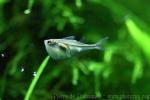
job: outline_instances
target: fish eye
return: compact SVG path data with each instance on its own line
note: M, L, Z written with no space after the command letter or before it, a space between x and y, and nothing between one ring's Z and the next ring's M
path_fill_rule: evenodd
M53 46L57 45L56 44L56 42L54 41L49 40L48 42L47 40L48 45Z
M48 43L49 45L53 42L49 40L49 41L46 42Z

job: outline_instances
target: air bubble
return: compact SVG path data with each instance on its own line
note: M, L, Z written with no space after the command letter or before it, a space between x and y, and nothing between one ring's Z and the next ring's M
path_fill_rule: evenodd
M21 72L24 72L24 68L21 68Z
M34 78L37 74L37 72L33 72L33 73Z
M5 55L3 54L1 54L1 56L3 59Z
M34 1L35 0L28 0L28 4L27 8L24 12L24 14L30 14L31 13Z
M27 9L24 11L24 14L30 14L31 12L31 10Z

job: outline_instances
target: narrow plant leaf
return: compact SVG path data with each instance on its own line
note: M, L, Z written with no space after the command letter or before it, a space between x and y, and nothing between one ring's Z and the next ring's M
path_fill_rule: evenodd
M48 62L50 57L48 55L43 61L40 66L35 77L33 79L26 94L24 100L29 100L30 97L32 93L34 88L35 88L35 86L37 83L40 77Z
M140 29L132 19L128 18L125 23L126 23L126 25L130 34L135 41L143 51L148 58L149 61L150 58L150 44L149 46L150 40L150 36L147 35L149 34Z
M132 82L133 84L136 83L137 79L141 78L141 77L143 73L142 63L141 60L137 60L136 59L135 64L132 76Z

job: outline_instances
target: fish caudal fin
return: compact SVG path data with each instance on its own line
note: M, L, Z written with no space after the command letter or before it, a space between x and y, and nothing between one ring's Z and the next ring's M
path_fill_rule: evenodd
M108 37L106 37L96 43L96 49L100 50L104 50L103 46L105 42L110 38Z

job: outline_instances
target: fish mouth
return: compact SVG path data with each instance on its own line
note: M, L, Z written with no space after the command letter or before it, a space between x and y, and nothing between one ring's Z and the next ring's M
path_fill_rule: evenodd
M44 43L46 47L46 45L48 40L44 40Z

